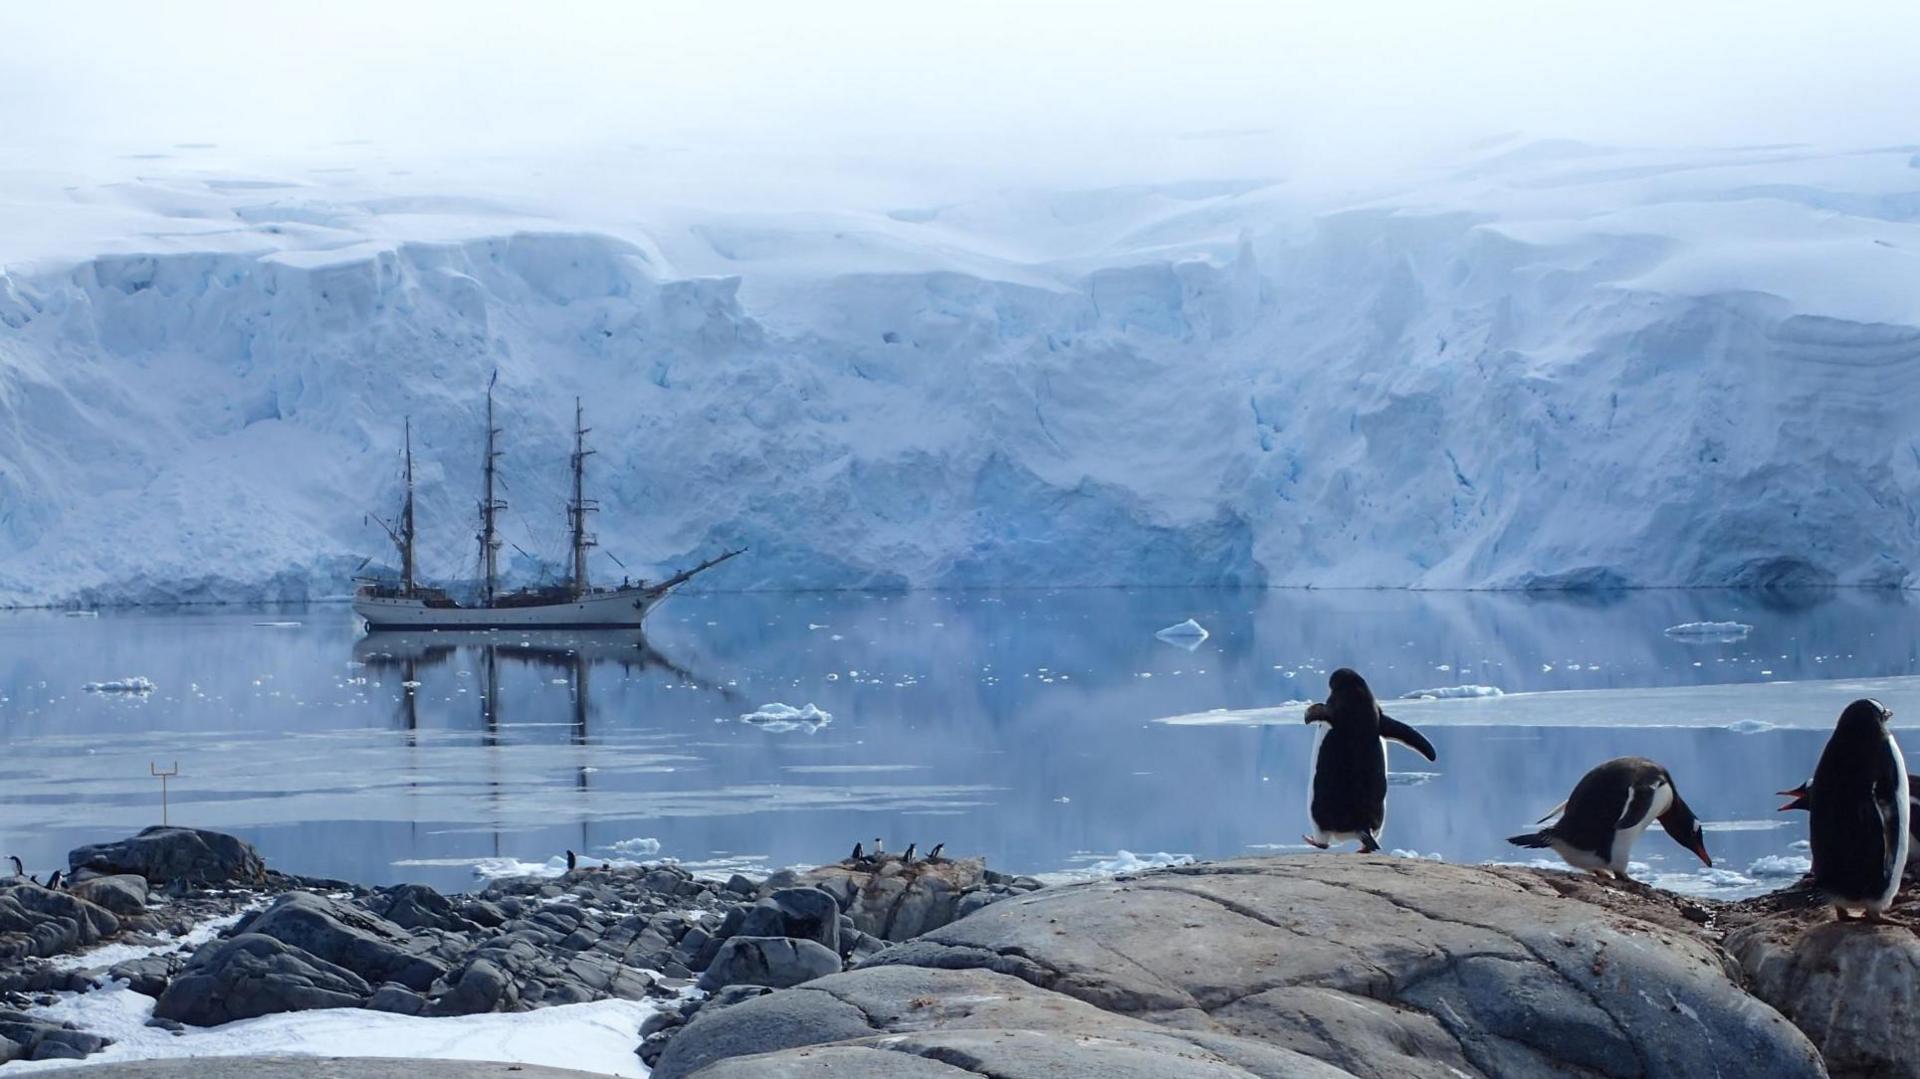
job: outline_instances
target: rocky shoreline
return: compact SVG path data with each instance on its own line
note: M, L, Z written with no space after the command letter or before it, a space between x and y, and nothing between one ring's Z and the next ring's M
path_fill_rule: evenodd
M70 887L56 892L18 878L0 878L0 1060L80 1059L105 1047L102 1035L35 1015L58 995L119 981L154 999L152 1024L179 1032L258 1016L323 1008L358 1008L422 1017L507 1012L610 999L653 1002L634 1049L656 1077L996 1075L1395 1076L1654 1075L1920 1076L1913 1001L1920 986L1920 939L1907 927L1838 925L1803 885L1737 904L1704 901L1556 872L1360 856L1285 856L1173 867L1055 888L989 871L977 858L908 863L896 858L715 882L668 863L499 880L472 894L445 896L418 884L376 889L278 874L235 838L177 827L72 852Z

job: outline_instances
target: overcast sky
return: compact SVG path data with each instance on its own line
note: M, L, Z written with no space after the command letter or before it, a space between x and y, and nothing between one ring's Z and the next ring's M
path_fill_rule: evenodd
M1812 141L1846 146L1920 141L1920 4L1744 3L1223 3L1210 0L1082 3L485 3L481 2L143 3L0 4L0 147L18 165L51 146L97 145L135 151L203 141L240 153L301 153L349 139L408 149L517 154L555 146L634 145L748 146L1035 174L1165 172L1170 143L1190 172L1257 172L1333 162L1364 169L1509 132L1630 144Z

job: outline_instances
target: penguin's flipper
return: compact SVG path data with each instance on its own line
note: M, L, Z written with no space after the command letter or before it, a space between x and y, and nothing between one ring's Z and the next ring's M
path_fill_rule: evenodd
M1616 826L1617 830L1627 830L1643 822L1651 811L1656 789L1650 784L1636 784L1631 788L1628 801Z
M1897 861L1902 836L1898 821L1901 771L1895 768L1893 754L1883 754L1873 790L1874 805L1880 818L1883 841L1883 878L1897 882L1905 867Z
M1568 804L1568 800L1564 800L1536 821L1536 824L1543 824L1558 815L1564 812Z
M1553 836L1551 829L1535 832L1512 836L1508 837L1507 842L1516 846L1535 849L1545 848L1550 846Z
M1331 723L1329 711L1324 703L1314 702L1308 706L1304 714L1303 722L1308 724L1319 723Z
M1436 752L1430 742L1415 729L1381 712L1379 719L1379 733L1382 738L1399 742L1418 752L1431 762L1437 760Z

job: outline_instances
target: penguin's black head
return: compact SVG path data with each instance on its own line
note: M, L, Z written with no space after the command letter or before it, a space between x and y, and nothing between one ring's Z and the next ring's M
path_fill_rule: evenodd
M1333 693L1352 692L1370 692L1366 682L1356 671L1345 667L1335 670L1329 677L1329 688Z
M1836 735L1848 735L1856 737L1883 738L1893 713L1876 700L1863 698L1850 703L1842 714L1836 726Z
M1706 866L1711 867L1712 863L1704 842L1704 829L1687 804L1681 799L1676 790L1671 806L1659 819L1661 826L1674 840L1700 858Z

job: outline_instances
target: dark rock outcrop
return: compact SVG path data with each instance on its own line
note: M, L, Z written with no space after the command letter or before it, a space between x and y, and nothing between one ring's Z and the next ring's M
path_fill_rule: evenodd
M1768 1075L1812 1079L1825 1073L1815 1049L1786 1018L1743 990L1735 963L1698 929L1688 904L1654 894L1601 888L1563 874L1346 856L1276 858L1180 867L1009 899L876 956L857 970L699 1015L665 1045L658 1076L897 1075L926 1061L1016 1079L1031 1075L1327 1075L1435 1077L1581 1074L1646 1077L1711 1075L1731 1062L1765 1061ZM990 993L981 978L1001 975Z
M840 971L842 966L839 956L814 940L741 935L726 940L699 980L699 988L711 991L734 985L750 985L784 988Z
M843 863L820 867L793 878L795 883L830 893L858 931L884 941L902 941L950 923L994 901L1038 889L1041 883L1030 878L1014 877L989 871L981 859L949 859L908 863L894 856L875 863Z
M96 1051L111 1043L106 1038L80 1030L72 1024L51 1023L17 1011L0 1010L0 1065L15 1060L79 1059Z
M111 912L73 893L50 890L16 878L0 886L0 959L52 956L90 946L121 930L120 920Z
M140 875L152 884L163 885L176 882L201 886L231 883L260 884L266 879L265 863L252 845L224 833L180 827L153 826L128 839L78 848L68 855L70 870L81 878L127 874Z
M205 1026L271 1014L320 1008L361 1007L373 994L372 988L356 974L277 939L247 932L202 949L156 1001L155 1018Z
M91 878L72 883L66 890L117 915L136 916L146 913L149 897L149 887L146 877L135 874L118 874Z
M423 945L397 926L357 906L308 892L290 892L277 899L270 907L241 921L235 928L235 934L250 933L271 937L356 974L369 983L397 982L415 991L424 991L447 972L446 963L419 953Z

